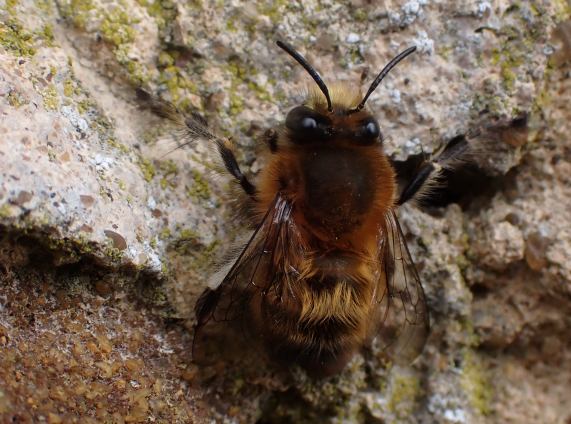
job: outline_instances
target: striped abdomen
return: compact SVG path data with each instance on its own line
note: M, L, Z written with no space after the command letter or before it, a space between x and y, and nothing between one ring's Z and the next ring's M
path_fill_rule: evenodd
M365 342L368 332L372 293L372 284L369 269L364 263L353 258L336 254L312 260L312 274L283 284L284 289L280 291L281 296L275 292L264 295L265 301L258 303L257 324L266 342L268 350L273 357L284 362L297 362L311 373L323 376L334 374L341 370L352 356Z

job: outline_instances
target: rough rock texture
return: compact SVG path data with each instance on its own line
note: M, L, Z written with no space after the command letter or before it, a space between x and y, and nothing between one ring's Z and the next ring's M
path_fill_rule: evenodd
M212 419L240 422L531 422L564 423L571 419L571 232L568 227L571 207L570 79L571 29L568 4L563 1L470 1L302 2L222 2L163 0L0 0L0 421L46 422L200 422ZM242 150L241 163L254 174L264 165L256 158L258 133L280 121L288 109L301 101L308 78L272 41L283 37L304 52L327 81L369 81L391 56L414 43L419 52L398 67L368 102L381 123L387 151L399 164L422 152L434 152L455 137L465 136L473 146L475 168L458 176L460 191L424 211L409 205L399 212L423 281L431 310L432 334L423 356L411 367L391 367L380 362L373 348L365 357L357 356L340 376L318 383L295 371L284 383L270 375L255 379L235 374L200 379L190 359L192 308L212 269L213 259L239 234L240 223L234 221L229 183L210 172L215 159L202 143L168 155L173 145L169 127L136 104L132 88L142 85L174 102L181 110L202 112L223 136L233 136Z

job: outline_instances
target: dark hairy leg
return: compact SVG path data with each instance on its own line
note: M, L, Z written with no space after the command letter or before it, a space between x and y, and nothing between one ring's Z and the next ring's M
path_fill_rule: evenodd
M459 162L464 160L469 150L468 142L465 137L455 137L448 144L434 159L428 160L421 164L416 173L402 191L397 202L399 206L416 197L424 191L438 176L442 170L452 168Z
M175 106L170 103L160 99L146 91L140 88L136 90L138 100L149 107L153 112L162 117L166 118L178 126L183 130L183 141L178 145L177 149L193 143L200 139L202 139L213 142L226 170L250 197L255 197L256 191L255 187L242 172L236 159L233 146L230 140L219 137L212 132L210 130L205 119L200 114L192 114L189 116L183 116L181 112L177 110Z

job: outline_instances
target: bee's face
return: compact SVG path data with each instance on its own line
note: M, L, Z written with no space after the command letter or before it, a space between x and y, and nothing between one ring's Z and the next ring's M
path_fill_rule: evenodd
M351 146L372 146L383 140L377 120L364 109L367 100L390 70L406 57L415 51L416 47L411 47L402 52L390 61L375 78L365 95L361 97L359 90L349 90L345 87L341 86L336 89L330 90L321 78L318 72L308 63L306 59L288 44L278 40L277 45L295 59L311 76L319 89L310 90L310 95L306 104L297 107L290 111L286 119L285 126L287 130L288 140L295 145L342 145L346 147Z
M297 145L307 145L324 144L331 145L340 143L358 146L373 146L382 140L380 128L376 119L365 110L356 112L343 108L336 109L332 112L328 112L319 108L314 109L304 105L296 107L289 112L286 118L285 125L288 132L288 140Z

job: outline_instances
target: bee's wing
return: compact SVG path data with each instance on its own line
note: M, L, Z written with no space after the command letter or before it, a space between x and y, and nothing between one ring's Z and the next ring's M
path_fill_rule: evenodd
M429 333L429 319L425 296L419 277L406 244L403 233L395 213L392 209L386 216L386 225L380 236L379 259L380 268L375 300L379 306L378 313L378 327L375 334L379 336L381 345L385 347L385 351L392 361L398 363L410 363L422 352Z
M290 261L292 257L292 249L300 249L295 241L298 234L291 216L292 208L291 203L278 194L261 222L218 287L206 289L197 302L195 309L197 321L193 343L193 357L198 362L208 361L211 353L205 353L217 349L211 345L216 343L215 338L227 339L223 343L226 349L233 349L235 346L228 346L227 334L218 334L222 331L228 333L228 329L233 329L235 338L242 339L252 331L251 324L252 315L272 308L264 308L271 299L280 298L287 288L288 275L296 272Z

